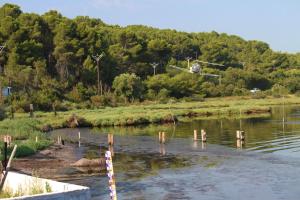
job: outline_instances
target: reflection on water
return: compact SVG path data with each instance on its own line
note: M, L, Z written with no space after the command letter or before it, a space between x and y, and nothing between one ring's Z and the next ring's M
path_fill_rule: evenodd
M279 107L273 109L270 117L240 120L236 119L201 120L179 124L175 126L170 125L131 127L117 127L96 129L65 129L53 131L53 137L62 136L70 141L78 142L77 131L81 132L80 148L85 157L91 158L103 155L106 149L113 151L118 195L119 199L242 199L291 199L297 199L300 194L296 186L300 184L300 161L294 157L300 158L300 107ZM94 199L108 199L107 179L104 171L77 169L70 169L65 172L67 176L64 181L90 186ZM199 131L203 129L207 131L207 143L193 140L195 129ZM112 133L116 136L114 146L107 146L107 133ZM236 140L236 130L245 130L246 141ZM166 144L159 144L157 135L160 131L166 132Z
M229 119L207 120L200 120L184 123L180 123L175 126L171 125L154 125L135 127L111 127L98 129L97 127L91 131L96 134L107 133L113 133L122 136L150 136L157 137L158 132L162 131L166 132L167 140L171 140L173 138L189 138L193 137L193 131L198 130L205 129L207 133L207 138L208 144L217 144L231 147L247 149L247 150L263 152L278 152L282 154L286 153L289 154L293 153L297 154L300 150L300 107L284 107L282 106L273 108L271 116L267 117L248 119ZM245 131L246 139L244 143L238 142L237 143L235 134L236 130L241 130Z

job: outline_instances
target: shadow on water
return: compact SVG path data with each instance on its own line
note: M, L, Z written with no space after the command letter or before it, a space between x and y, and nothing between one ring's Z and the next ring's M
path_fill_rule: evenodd
M77 142L78 138L77 132L81 132L81 155L87 158L93 158L102 156L107 148L107 133L115 134L114 155L114 166L117 182L118 199L239 199L243 196L243 199L295 199L300 194L296 185L300 184L300 174L299 162L293 158L300 158L300 107L274 107L270 117L266 117L251 119L234 119L200 120L172 125L155 125L132 127L89 128L55 130L50 134L54 137L61 135L70 141ZM64 181L90 186L92 190L92 194L95 199L108 199L107 178L104 170L72 168L68 170L69 176L64 177ZM205 129L207 133L207 144L200 141L193 141L193 129ZM158 131L164 131L168 134L166 144L158 144ZM236 140L236 132L239 128L246 132L246 140L242 142Z

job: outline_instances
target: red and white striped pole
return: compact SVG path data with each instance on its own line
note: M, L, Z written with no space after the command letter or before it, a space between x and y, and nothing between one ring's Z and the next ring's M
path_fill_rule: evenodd
M114 175L112 159L112 156L110 151L106 151L105 155L106 161L107 173L109 180L110 197L111 200L117 200L116 189L115 179Z

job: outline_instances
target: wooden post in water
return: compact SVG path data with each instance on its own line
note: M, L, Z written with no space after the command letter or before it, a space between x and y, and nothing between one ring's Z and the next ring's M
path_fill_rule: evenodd
M194 130L194 141L197 141L198 139L198 131L196 130Z
M161 141L162 144L164 144L166 140L165 137L165 132L162 132Z
M33 104L30 104L30 117L33 118L34 116L34 109Z
M109 144L108 149L111 153L111 156L114 157L114 148L111 144L110 146Z
M78 132L78 137L79 141L81 138L81 134L82 133Z
M201 147L204 151L206 148L206 142L202 141L201 143Z
M240 136L240 131L238 129L236 132L236 139L238 139L239 141L241 134Z
M113 134L110 134L109 132L108 137L108 145L114 145L114 139Z
M160 144L160 153L161 155L165 155L166 153L165 149L165 145L164 144Z
M236 139L239 140L245 140L245 132L240 130L237 130L236 133Z
M107 174L107 175L109 179L110 198L112 200L117 200L116 188L114 172L113 168L112 155L110 151L106 151L105 156L106 160Z
M159 143L161 143L162 136L162 132L160 132L158 133L159 137Z
M58 136L58 140L57 141L58 145L61 145L62 144L62 140L61 136Z
M244 131L240 131L240 140L244 141L245 139L245 132Z
M205 130L202 129L201 132L201 136L202 142L206 142L207 138L206 139L206 134Z

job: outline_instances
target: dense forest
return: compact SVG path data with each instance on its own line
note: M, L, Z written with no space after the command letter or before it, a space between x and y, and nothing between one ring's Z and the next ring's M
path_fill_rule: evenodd
M208 97L239 95L249 95L252 88L258 88L262 91L260 95L279 95L283 93L296 93L300 88L300 54L291 54L272 51L268 44L258 41L247 41L237 36L214 32L206 33L189 33L172 30L164 30L140 25L123 27L108 25L99 19L95 19L84 16L79 16L73 19L66 18L56 11L50 11L41 15L30 13L23 13L17 5L5 4L0 9L0 45L6 45L0 56L1 87L12 87L12 95L7 98L1 97L1 102L5 104L11 102L17 111L27 111L31 102L38 109L45 110L54 109L88 108L103 106L115 106L119 104L142 101L163 101L171 99L181 99L190 100ZM225 66L202 65L204 73L220 74L222 78L221 85L217 78L186 73L168 67L174 65L184 68L188 67L186 57L223 64ZM158 63L155 76L151 63Z

